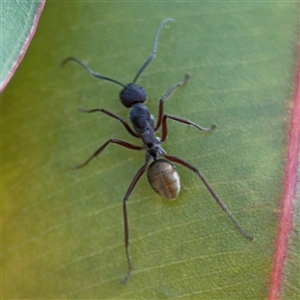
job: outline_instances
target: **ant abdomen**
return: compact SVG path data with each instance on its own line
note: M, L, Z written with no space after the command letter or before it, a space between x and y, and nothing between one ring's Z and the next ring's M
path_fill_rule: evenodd
M163 159L159 159L152 162L149 166L147 172L147 177L150 185L155 192L159 195L165 198L173 200L177 197L180 191L180 178L178 173L174 165L167 160Z

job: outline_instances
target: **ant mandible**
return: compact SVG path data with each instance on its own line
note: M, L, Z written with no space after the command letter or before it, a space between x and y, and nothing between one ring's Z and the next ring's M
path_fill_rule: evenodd
M110 144L116 144L132 150L145 150L145 161L143 165L136 173L128 188L123 200L124 236L127 264L128 262L128 271L126 276L120 283L126 283L131 276L132 266L129 250L129 229L126 203L136 184L146 170L149 183L155 192L161 196L170 199L175 199L179 193L180 187L180 181L179 176L172 162L177 163L196 173L218 205L226 214L241 234L249 240L253 241L255 239L243 229L198 169L187 162L177 157L173 156L167 155L161 144L167 139L167 118L185 124L190 125L204 132L210 132L216 128L214 124L209 128L202 127L191 121L172 115L164 113L164 102L177 88L183 86L187 81L190 75L186 74L181 81L175 84L164 93L159 102L158 119L156 123L153 116L149 111L147 107L143 104L146 100L146 93L143 87L136 84L137 79L156 56L159 37L163 27L173 19L165 19L161 23L156 33L152 52L136 74L132 82L126 85L114 79L99 74L95 72L86 64L78 58L73 56L68 57L63 60L60 65L63 66L70 61L74 61L87 70L93 77L113 82L123 87L119 95L121 101L124 106L130 109L129 118L134 129L132 129L126 121L113 113L101 108L87 110L83 109L78 109L82 112L86 113L101 112L121 122L129 134L142 140L142 146L135 145L122 140L111 138L98 149L84 162L74 167L74 169L79 169L87 165L91 160L97 156ZM161 137L157 137L155 134L161 127Z

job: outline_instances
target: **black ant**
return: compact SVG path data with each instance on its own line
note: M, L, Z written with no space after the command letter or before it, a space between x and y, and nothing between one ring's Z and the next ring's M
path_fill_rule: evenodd
M86 64L76 57L71 56L64 59L60 65L63 66L69 61L75 61L88 71L94 77L113 82L123 87L119 95L121 101L124 106L130 108L129 118L134 129L132 129L126 121L114 114L104 109L99 108L87 110L83 109L78 109L82 112L86 113L101 112L121 122L129 134L142 140L142 146L137 146L122 140L111 138L98 149L84 162L74 167L76 169L86 166L90 161L101 153L109 144L113 143L132 150L145 150L145 161L142 167L138 170L130 184L128 189L123 199L124 234L126 255L128 266L128 271L126 276L121 283L126 283L130 277L132 270L132 265L129 250L129 230L126 203L135 186L142 175L147 169L147 176L149 183L155 192L161 196L170 199L175 199L179 193L180 187L180 181L178 173L172 163L177 163L187 168L196 173L218 205L224 211L240 233L246 238L252 241L255 240L238 223L237 221L197 168L191 165L187 162L177 157L167 155L161 144L167 139L167 118L185 124L190 125L204 132L210 132L216 128L214 124L209 128L202 127L188 120L172 115L164 113L164 102L178 87L183 86L187 81L190 76L186 74L181 81L175 84L164 93L159 102L158 119L156 123L153 116L149 111L147 107L143 104L146 100L146 94L144 88L135 83L141 74L156 56L159 37L162 29L171 19L165 19L161 23L156 33L152 52L136 74L132 82L126 85L114 79L99 74L95 72ZM161 128L162 133L160 138L154 134ZM149 165L151 159L154 161ZM159 158L164 157L164 159Z

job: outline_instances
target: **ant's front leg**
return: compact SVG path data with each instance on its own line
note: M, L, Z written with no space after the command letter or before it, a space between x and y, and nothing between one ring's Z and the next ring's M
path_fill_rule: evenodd
M185 74L185 75L181 81L175 84L164 93L159 102L159 108L157 124L156 123L155 131L157 131L161 125L164 113L164 101L179 87L183 86L187 81L190 77L190 75L189 74Z

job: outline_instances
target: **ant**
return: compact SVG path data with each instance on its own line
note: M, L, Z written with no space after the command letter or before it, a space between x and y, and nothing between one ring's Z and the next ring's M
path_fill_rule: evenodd
M211 132L217 127L214 124L209 128L202 127L191 121L172 115L164 113L164 102L177 88L183 86L190 77L187 73L182 80L171 87L164 93L159 102L158 120L155 122L154 118L145 105L146 95L144 88L136 84L137 79L156 56L159 37L164 26L173 19L165 19L161 23L156 33L152 52L137 72L132 82L126 85L114 79L99 74L95 72L86 64L78 58L73 56L67 57L61 62L60 66L64 66L68 61L74 61L80 65L90 73L93 77L109 81L122 86L119 96L122 103L125 107L130 108L129 118L132 124L133 130L126 121L113 113L101 108L87 110L83 109L78 110L82 112L87 113L101 112L116 120L120 121L129 134L142 140L142 146L135 145L122 140L111 138L93 153L86 161L74 167L74 169L79 169L87 165L91 160L97 156L110 144L116 144L125 148L133 150L145 150L145 162L136 173L129 186L123 200L124 237L126 256L128 267L127 275L120 283L126 283L130 277L132 272L132 266L129 248L129 229L126 203L134 188L138 181L146 170L149 183L153 190L159 195L168 199L175 199L180 191L180 182L179 175L172 163L177 163L196 173L218 205L226 214L241 234L243 236L249 240L253 241L255 239L243 229L198 169L187 162L177 157L173 156L167 155L161 144L167 139L167 118L184 124L192 126L203 132ZM161 128L161 137L157 137L155 133Z

